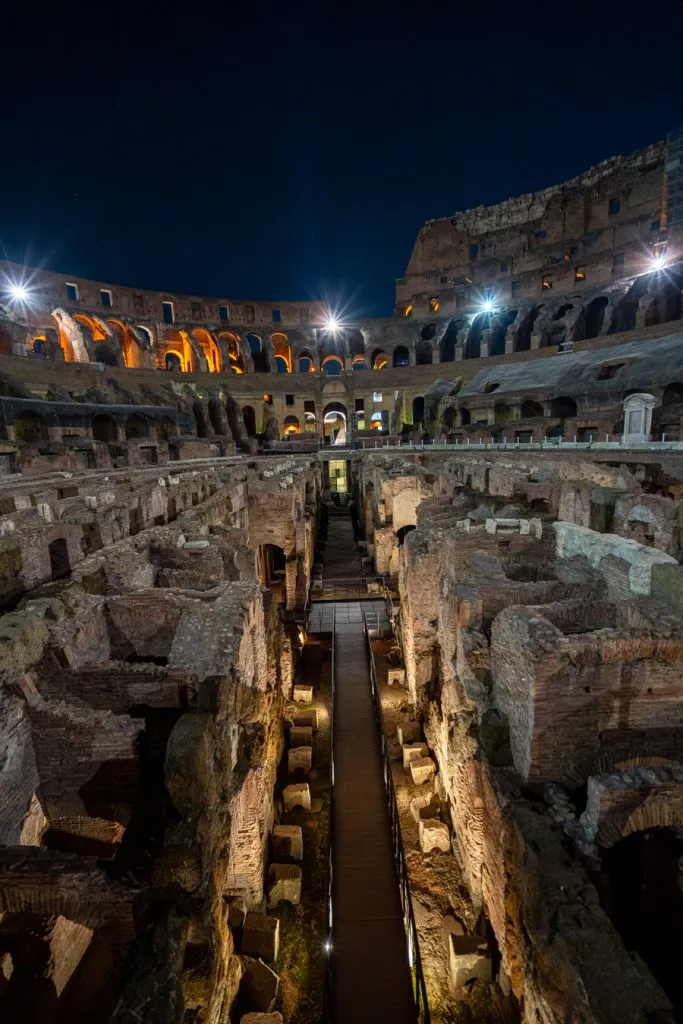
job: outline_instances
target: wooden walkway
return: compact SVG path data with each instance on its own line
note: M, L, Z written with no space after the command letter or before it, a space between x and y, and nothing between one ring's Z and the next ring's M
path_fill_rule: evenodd
M332 1017L335 1024L416 1024L416 1016L385 790L378 727L371 694L370 673L363 618L366 605L377 606L375 601L345 601L337 603L326 602L319 615L321 631L335 612L335 648L336 682L333 728L335 785L334 794L333 843L334 882L333 897L333 962ZM331 575L351 575L361 568L349 520L331 516L325 558L325 571Z

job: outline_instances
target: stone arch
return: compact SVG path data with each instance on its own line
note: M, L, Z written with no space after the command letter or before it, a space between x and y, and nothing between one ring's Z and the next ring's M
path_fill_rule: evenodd
M100 442L108 444L116 441L118 437L118 431L116 422L113 417L107 414L97 414L92 419L91 426L93 439Z
M255 372L264 373L270 372L270 365L267 353L264 350L262 339L256 333L252 332L247 335L247 343L251 352L254 369Z
M526 398L521 404L520 413L522 419L526 419L540 417L544 415L543 407L540 403Z
M149 421L139 413L135 413L127 417L125 424L125 436L126 440L137 440L149 438Z
M301 373L310 374L315 373L315 362L313 357L308 351L304 351L297 354L296 359L296 364L298 372Z
M117 327L114 331L95 318L82 313L74 313L72 318L79 326L82 334L86 340L86 346L93 361L100 362L108 366L119 367L126 365L124 352L123 337L125 330Z
M219 400L214 397L210 397L207 404L208 408L208 418L214 435L227 435L229 430L227 422L227 416Z
M463 359L480 358L481 354L481 343L484 331L488 329L491 323L492 315L489 311L476 315L471 323L464 348L463 355Z
M440 362L451 362L455 360L455 352L459 333L466 325L465 321L459 319L449 321L447 328L439 343L439 356Z
M392 364L394 368L401 367L406 367L410 365L410 356L408 348L404 345L399 345L393 350L392 359Z
M598 296L590 301L584 309L582 337L587 340L599 337L603 330L607 308L610 300L605 296Z
M47 424L43 416L35 410L28 410L21 413L14 421L14 433L17 440L32 444L48 440L49 436Z
M679 319L683 313L683 299L680 280L666 274L666 279L661 282L657 288L645 311L644 326L651 326Z
M322 361L321 367L323 374L331 376L338 376L342 374L344 370L344 364L342 358L336 354L328 354Z
M636 280L617 303L615 309L614 321L608 333L621 332L635 329L637 325L637 318L640 300L645 295L648 286L646 277L641 277Z
M497 402L494 407L494 421L495 425L500 426L506 425L512 421L514 417L514 413L512 407L508 404L504 402Z
M683 382L674 382L667 384L662 393L662 405L664 406L678 404L683 404Z
M170 350L165 353L164 362L166 371L177 372L183 372L183 366L182 357L179 353L172 350Z
M514 346L514 352L531 350L531 336L536 322L545 304L541 303L532 308L523 319L517 331Z
M551 400L551 416L562 419L573 418L577 416L577 404L575 400L568 396L559 396Z
M386 354L382 349L377 349L372 353L371 360L371 366L372 370L380 370L387 367L388 363Z
M213 373L221 373L223 366L223 362L219 347L212 333L203 328L196 328L192 333L192 337L200 347L206 361L208 372Z
M431 342L427 340L420 340L416 345L416 365L431 365L433 361L433 348Z
M271 335L271 341L274 351L275 369L278 374L292 372L292 352L287 335L283 332L276 332Z
M437 327L436 323L432 322L422 327L420 334L420 340L425 341L432 341L436 335Z
M300 423L299 418L293 415L288 415L284 421L284 434L300 433Z
M420 424L424 425L425 419L425 400L424 396L418 396L413 399L412 406L412 414L413 424Z

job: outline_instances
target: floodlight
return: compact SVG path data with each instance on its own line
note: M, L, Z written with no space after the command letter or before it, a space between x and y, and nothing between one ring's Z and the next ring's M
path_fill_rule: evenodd
M9 288L9 292L11 297L14 301L24 303L28 301L30 295L29 290L22 285L18 284L12 284Z

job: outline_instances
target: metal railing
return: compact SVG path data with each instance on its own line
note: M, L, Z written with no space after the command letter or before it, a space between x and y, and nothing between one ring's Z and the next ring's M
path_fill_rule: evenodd
M327 869L325 895L326 900L325 913L325 936L323 948L325 957L323 1007L323 1019L328 1024L332 1021L333 993L333 967L331 954L333 947L333 908L334 862L333 830L334 822L334 739L336 668L336 609L334 607L332 624L331 663L329 763L330 776L327 847Z
M389 439L365 439L351 440L340 446L329 446L313 443L295 447L295 443L279 442L266 442L260 448L261 454L317 454L322 453L337 454L367 450L382 450L397 448L407 451L421 451L425 449L440 451L487 450L528 450L532 451L553 450L600 450L641 451L683 451L683 440L666 440L640 442L624 440L623 438L579 441L560 438L547 438L540 441L521 441L516 439L496 441L488 441L464 439L460 441L440 442L430 439L417 443L402 440L396 435Z
M426 985L421 960L418 935L412 904L409 879L402 838L398 807L388 753L388 743L383 718L375 661L370 638L367 619L364 615L364 627L370 665L371 690L380 736L384 782L387 799L392 837L394 859L399 883L399 889L405 927L414 1002L417 1011L419 1024L430 1024L431 1018L428 1003Z

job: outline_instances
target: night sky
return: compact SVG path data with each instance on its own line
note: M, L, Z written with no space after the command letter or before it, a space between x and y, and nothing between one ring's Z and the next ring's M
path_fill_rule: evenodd
M3 12L2 68L3 78L0 238L7 257L114 283L224 297L273 299L324 298L345 303L349 316L387 315L392 311L394 278L403 274L417 230L425 220L561 182L600 160L654 142L683 120L683 86L679 56L683 42L683 5L680 0L547 2L394 4L349 2L155 5L156 15L141 3L13 5Z

